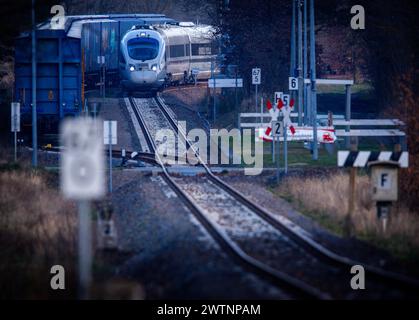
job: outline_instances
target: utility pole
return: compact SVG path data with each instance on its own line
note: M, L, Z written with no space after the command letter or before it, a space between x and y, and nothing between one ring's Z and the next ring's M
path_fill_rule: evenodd
M37 55L36 44L36 26L35 11L35 7L36 1L32 0L32 14L31 12L32 20L32 146L33 150L32 155L32 166L36 168L38 164L37 153L38 146L37 137L37 85L36 81L37 76L36 53Z
M314 0L310 0L310 56L311 78L311 107L312 111L313 133L313 160L318 160L318 153L317 132L317 104L316 81L316 74L315 41L315 24L314 19L315 21L314 8Z
M303 55L303 76L304 80L307 79L308 75L308 60L307 56L308 54L307 48L308 49L307 45L308 45L307 21L307 0L304 0L303 7L304 5L304 34ZM310 120L309 122L310 116L310 112L308 109L308 101L307 86L304 82L304 95L303 99L304 101L303 105L304 117L304 123L309 126Z
M303 66L303 46L302 23L302 4L301 0L298 0L297 11L298 9L298 65L297 69L298 73L298 125L301 126L302 124L303 94L303 90L304 82L302 70Z
M296 61L295 60L296 53L295 44L295 21L296 11L295 4L295 0L292 0L292 16L291 35L291 49L290 68L290 76L293 77L295 76Z

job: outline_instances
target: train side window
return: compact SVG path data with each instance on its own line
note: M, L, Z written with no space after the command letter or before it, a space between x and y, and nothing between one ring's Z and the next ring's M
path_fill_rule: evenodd
M190 54L190 44L186 44L185 47L186 45L186 56L188 56L189 58Z
M192 54L193 56L206 55L212 55L211 44L207 43L205 44L192 44Z
M170 46L170 55L172 58L181 57L185 56L185 46L183 45L172 45L174 46Z

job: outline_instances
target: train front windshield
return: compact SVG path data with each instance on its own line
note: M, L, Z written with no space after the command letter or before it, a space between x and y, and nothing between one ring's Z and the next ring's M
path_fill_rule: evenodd
M132 59L144 61L153 59L157 57L159 49L159 43L156 39L150 38L136 38L129 40L127 46L129 55Z

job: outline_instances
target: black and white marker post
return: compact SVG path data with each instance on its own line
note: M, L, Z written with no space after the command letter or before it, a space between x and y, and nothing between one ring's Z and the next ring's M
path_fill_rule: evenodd
M90 201L101 198L105 194L104 161L103 144L101 132L101 124L87 117L81 117L64 121L60 129L60 138L63 149L60 159L60 178L61 190L66 198L78 201L78 286L78 295L79 299L88 299L89 295L92 278L92 241L91 228Z
M104 121L103 131L104 143L104 144L108 144L109 148L109 192L111 195L112 191L112 145L116 145L117 143L117 121Z
M258 111L258 85L262 84L261 83L261 69L259 68L253 68L252 71L252 84L255 85L255 106L256 114Z
M271 125L272 131L272 137L273 141L271 142L275 145L277 143L278 154L276 158L277 170L277 183L279 183L280 177L280 139L283 134L284 128L283 121L279 120L275 121L272 121Z
M13 102L11 105L11 130L14 134L14 162L18 161L17 160L17 132L20 132L20 103Z

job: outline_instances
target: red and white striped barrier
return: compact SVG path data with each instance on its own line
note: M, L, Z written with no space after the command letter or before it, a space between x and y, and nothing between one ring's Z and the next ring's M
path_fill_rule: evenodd
M285 106L282 100L283 99L279 99L277 104L274 108L269 100L267 102L267 108L271 117L271 122L277 121L281 111L284 118L284 127L287 131L287 141L313 141L313 127L296 127L291 121L290 116L292 109L294 106L294 102L293 98L290 102L290 106ZM337 139L334 127L321 127L317 129L317 141L320 143L329 144L333 144ZM268 142L272 142L273 141L271 124L266 129L262 128L256 129L256 137L260 140ZM283 141L285 137L280 137L279 140Z

